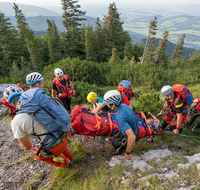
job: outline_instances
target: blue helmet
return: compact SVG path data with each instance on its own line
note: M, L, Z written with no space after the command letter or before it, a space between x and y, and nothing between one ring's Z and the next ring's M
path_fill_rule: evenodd
M26 83L30 85L33 85L37 82L43 81L44 79L44 78L41 74L37 72L35 72L28 74L26 77Z

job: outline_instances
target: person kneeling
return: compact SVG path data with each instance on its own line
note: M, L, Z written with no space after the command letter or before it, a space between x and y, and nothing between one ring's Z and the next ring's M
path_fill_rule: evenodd
M122 97L118 91L114 90L109 90L111 91L106 92L103 99L105 104L116 113L116 121L118 126L119 126L121 133L119 136L114 138L112 144L116 150L116 144L118 144L120 139L124 140L124 137L127 137L127 147L125 144L126 149L125 156L126 159L131 160L131 151L133 150L135 143L139 138L139 133L138 122L136 117L134 113L130 107L125 104L121 103Z

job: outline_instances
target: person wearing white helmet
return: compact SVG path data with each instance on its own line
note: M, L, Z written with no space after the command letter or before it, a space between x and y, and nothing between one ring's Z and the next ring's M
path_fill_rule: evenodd
M11 123L11 128L15 138L19 141L21 148L26 150L30 150L33 146L29 137L29 134L41 135L42 134L48 134L49 132L43 125L32 117L27 113L19 113L18 111L18 113L13 119ZM67 147L67 138L65 138L62 143L56 145L52 148L52 152L53 156L62 155L64 159L63 163L55 161L54 162L53 158L49 158L41 157L40 161L51 164L52 165L58 167L69 167L73 164L72 160L73 160L70 150ZM11 86L7 88L6 88L4 92L4 97L7 102L11 104L18 110L20 110L19 100L22 93L24 92L20 87L16 86ZM35 79L40 81L34 82L36 81L32 78L33 79L26 81L31 84L31 89L32 91L35 85L39 87L40 84L38 83L42 81L42 77L38 75L34 75L39 77L39 78ZM47 136L45 135L41 136L41 141ZM27 79L33 75L28 75Z
M29 74L26 76L26 82L30 87L30 89L36 87L42 88L44 87L44 83L43 82L44 78L40 73L36 72L33 72Z
M119 143L122 139L127 137L127 146L123 147L126 148L125 157L126 159L131 160L131 151L133 150L136 140L138 140L139 136L139 132L138 123L137 119L134 113L130 107L125 104L121 103L122 99L121 95L120 94L117 90L111 90L107 92L106 92L103 98L106 105L116 113L116 121L120 129L121 133L119 136L114 138L112 142L113 148L114 146L115 150Z
M51 85L52 92L52 96L53 98L56 97L56 93L60 99L64 105L64 106L68 112L71 112L71 106L70 108L71 102L71 95L75 95L75 91L72 82L70 80L68 75L64 75L63 71L59 68L56 68L54 71L55 78L54 79Z
M169 108L170 108L167 114L164 119L162 124L160 127L160 131L164 131L167 126L172 120L174 117L175 119L175 121L170 124L169 130L175 132L173 133L177 134L183 130L184 126L182 123L183 122L187 122L187 111L185 114L184 112L187 108L185 101L184 101L182 96L178 97L177 94L174 93L174 90L172 86L166 85L167 86L163 86L161 90L161 94L165 99L165 103L163 107L159 113L158 112L157 117L161 116L166 109Z

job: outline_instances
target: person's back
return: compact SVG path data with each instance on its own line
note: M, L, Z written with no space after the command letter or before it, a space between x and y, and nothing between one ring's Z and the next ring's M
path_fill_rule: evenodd
M138 130L138 122L136 117L134 113L130 107L125 104L121 104L117 110L116 111L116 121L121 130L122 134L125 135L126 135L125 132L126 131L128 126L126 125L128 124L130 126L134 133Z

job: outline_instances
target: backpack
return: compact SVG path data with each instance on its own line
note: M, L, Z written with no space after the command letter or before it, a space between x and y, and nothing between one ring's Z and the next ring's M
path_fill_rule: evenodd
M132 89L131 91L132 86L131 82L127 81L128 80L124 80L120 82L117 88L118 90L124 94L126 94L129 101L132 97L133 95Z
M65 109L59 102L54 99L49 97L43 89L39 88L32 88L25 92L20 96L19 103L20 109L17 114L23 113L27 113L30 115L44 126L49 132L45 134L41 134L37 135L34 132L34 125L33 128L33 134L31 135L37 136L40 140L39 136L46 135L46 136L42 143L43 148L50 148L54 146L55 144L59 144L62 142L62 138L67 137L67 135L71 128L71 121L70 116ZM46 143L49 139L53 139L52 140L49 144L45 145Z
M178 100L181 96L182 97L184 102L186 103L186 107L190 106L193 102L194 99L192 93L185 85L179 84L175 84L171 87L174 89L174 93L178 96Z

